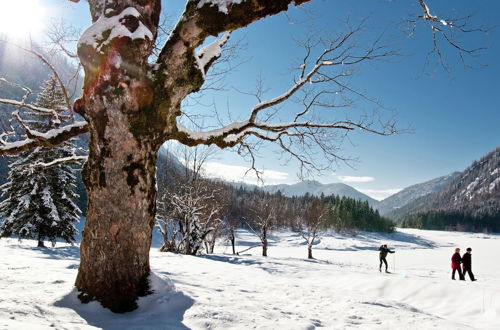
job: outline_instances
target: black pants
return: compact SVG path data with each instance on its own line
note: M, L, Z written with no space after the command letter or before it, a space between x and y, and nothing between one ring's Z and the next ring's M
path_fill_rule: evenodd
M458 271L459 275L459 279L462 280L464 280L464 274L463 276L462 272L460 268L456 269L453 269L452 272L452 279L455 280L455 272Z
M388 267L388 264L385 257L381 258L380 257L380 262L379 269L380 271L382 267L382 263L385 263L385 269L387 272Z
M463 277L465 280L465 275L466 275L468 271L470 279L472 281L474 281L475 280L474 275L472 272L471 267L464 267L463 270Z

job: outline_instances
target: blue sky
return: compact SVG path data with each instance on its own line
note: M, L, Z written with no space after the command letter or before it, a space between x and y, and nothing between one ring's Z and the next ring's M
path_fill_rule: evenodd
M342 145L341 155L359 159L349 165L340 163L335 169L315 178L322 183L344 182L376 198L380 199L399 189L465 168L500 144L500 67L498 60L500 53L500 28L493 29L487 34L467 34L461 37L465 45L472 47L484 46L488 48L477 57L466 62L479 68L463 68L455 51L443 45L444 59L454 68L448 73L432 59L429 65L425 65L426 54L432 49L431 31L426 24L419 24L414 35L410 37L404 23L405 19L421 12L417 1L363 0L347 1L315 0L299 9L291 9L288 14L264 19L234 33L231 40L238 40L245 45L235 63L244 62L228 75L224 82L227 92L205 93L201 100L207 104L215 103L221 115L230 112L235 119L243 119L255 100L236 91L252 91L259 75L269 89L265 97L272 98L290 87L290 70L292 63L303 55L303 50L294 43L293 39L304 39L307 31L325 35L343 31L347 17L354 25L366 17L368 30L360 39L360 44L384 33L385 39L403 54L388 61L360 66L350 84L382 102L386 108L394 111L399 128L411 128L413 132L386 137L356 133L352 134L349 142ZM495 0L471 1L462 0L450 1L427 0L431 13L447 18L474 14L470 21L473 27L479 24L489 27L499 24L500 2ZM275 148L268 146L260 150L257 167L265 170L265 184L297 182L298 163L280 161ZM39 4L44 6L45 16L62 17L83 29L91 23L86 2L75 4L62 0L40 0ZM241 174L249 164L233 152L221 151L211 162L209 171L216 172L234 180L241 180ZM185 1L177 0L165 6L175 22ZM356 106L365 111L372 111L373 105L360 101ZM207 113L211 109L197 106L187 110L196 113ZM253 181L252 176L246 176L245 181Z

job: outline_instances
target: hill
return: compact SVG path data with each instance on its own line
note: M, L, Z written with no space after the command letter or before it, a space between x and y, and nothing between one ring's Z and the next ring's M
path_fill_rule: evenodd
M262 189L267 192L272 193L279 191L284 195L289 197L296 196L301 196L308 194L318 196L322 195L329 196L333 195L343 197L348 197L357 200L368 201L371 207L377 208L379 204L378 201L360 192L348 185L341 183L323 184L317 181L303 181L293 184L285 184L264 186Z
M406 205L426 195L437 192L441 190L454 179L460 175L460 172L452 172L454 173L421 183L410 186L386 198L379 203L378 209L381 214L385 215Z
M399 209L388 214L392 218L398 220L405 220L404 225L424 228L428 227L438 229L454 229L479 231L486 230L500 230L500 146L476 162L475 161L457 177L437 192L419 198Z

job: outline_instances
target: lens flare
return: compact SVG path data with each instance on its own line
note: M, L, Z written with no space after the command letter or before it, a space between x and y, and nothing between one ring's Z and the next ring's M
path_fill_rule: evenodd
M44 9L40 4L40 0L0 0L0 34L10 38L21 39L40 34L43 27Z

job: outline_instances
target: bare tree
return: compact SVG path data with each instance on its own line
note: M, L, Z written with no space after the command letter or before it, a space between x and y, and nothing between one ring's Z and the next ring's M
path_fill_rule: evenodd
M221 232L225 225L225 219L227 219L229 197L229 193L224 185L220 182L208 181L207 184L208 189L214 192L214 198L208 202L208 204L202 217L201 223L204 229L207 234L204 238L205 252L209 254L214 252L215 245L217 240L221 235Z
M201 147L190 148L180 145L174 153L183 163L185 167L177 169L180 173L175 173L170 181L163 180L161 193L158 199L158 208L156 225L163 237L164 243L160 250L196 255L201 252L203 245L207 253L212 253L223 222L223 211L227 203L223 185L205 178L203 172L205 163L214 152L213 148Z
M308 258L313 260L312 249L315 241L320 237L321 231L325 229L329 207L324 201L315 198L310 201L307 201L302 214L302 224L303 226L300 232L303 239L306 241L308 253Z
M316 145L331 160L337 158L334 135L356 130L386 135L396 132L392 123L380 125L368 118L325 121L314 115L314 108L332 107L331 90L357 94L343 79L347 68L363 62L379 59L391 54L378 40L364 47L354 47L350 41L362 29L356 29L326 42L324 49L316 58L311 52L297 69L296 79L289 89L271 99L258 101L249 111L247 119L208 131L194 131L180 124L177 119L182 115L181 102L202 87L207 73L221 55L221 48L228 42L231 31L242 28L267 16L286 11L290 5L300 5L311 0L244 1L188 0L181 18L177 22L154 62L150 63L158 33L161 9L161 0L132 0L112 1L88 0L93 23L81 36L78 43L78 55L85 72L83 95L74 105L74 110L85 118L86 122L75 122L43 133L26 129L24 139L15 141L8 135L0 136L0 154L19 153L38 146L52 146L85 132L90 131L89 156L82 173L89 199L86 223L81 245L81 260L76 283L82 302L97 300L112 311L121 312L135 309L137 297L149 293L149 251L156 210L155 169L158 148L167 140L176 140L186 145L216 145L221 148L238 147L255 161L249 139L256 138L275 144L301 162L304 168L318 168L309 147ZM276 107L299 95L302 106L290 116L290 111L298 108ZM46 111L22 101L0 100L3 103ZM278 113L289 113L290 121L280 121ZM206 47L199 49L210 36L218 38Z
M276 220L279 216L281 208L279 195L271 195L255 191L255 198L251 203L247 204L247 213L250 214L250 218L246 220L246 224L250 229L260 240L262 248L262 256L267 257L268 245L268 238L271 232L275 227Z
M227 219L227 220L224 228L226 233L227 239L228 240L230 241L232 249L232 252L234 255L237 254L235 246L236 240L236 231L240 226L241 221L239 218L235 217L231 217Z

